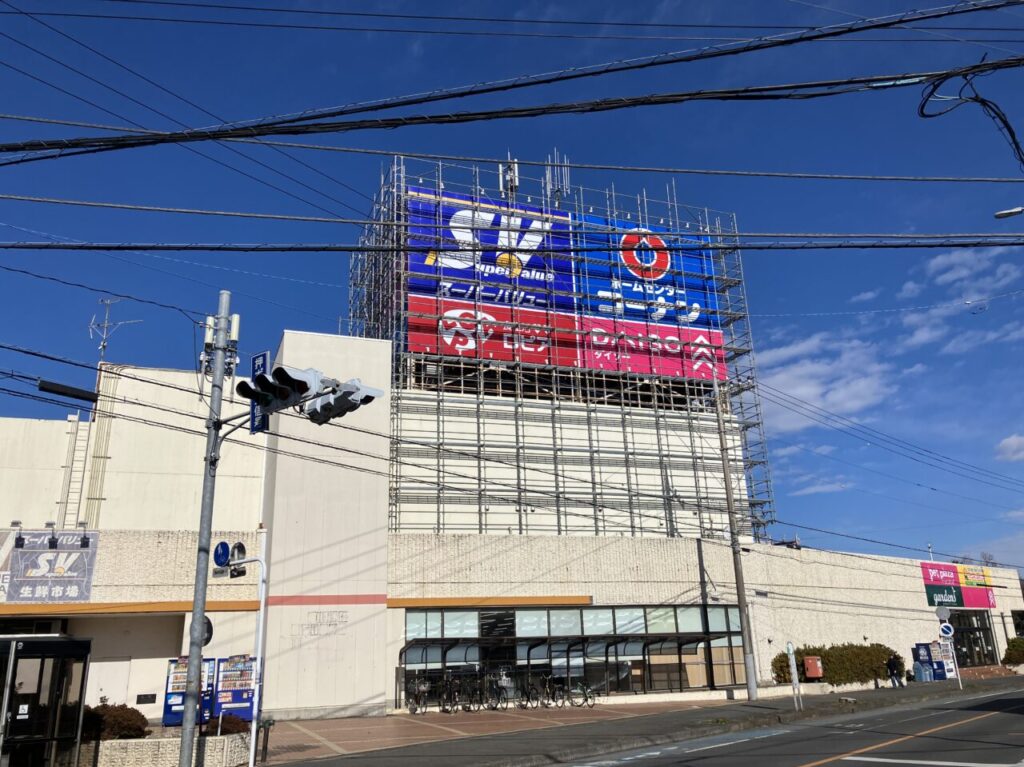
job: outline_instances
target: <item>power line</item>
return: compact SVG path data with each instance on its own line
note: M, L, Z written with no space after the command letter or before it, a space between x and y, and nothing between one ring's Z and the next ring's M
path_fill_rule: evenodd
M558 163L562 166L579 170L589 170L687 175L734 176L738 177L884 182L981 183L1002 183L1017 184L1024 183L1023 177L930 176L801 172L680 168L660 166L643 166L612 164L584 163L566 160ZM402 150L382 150L277 141L261 141L245 139L229 139L233 142L307 150L379 156L498 165L508 161L504 158L414 152ZM136 132L129 127L24 115L0 114L0 119L96 129L125 133ZM551 162L516 159L520 166L549 167Z
M623 72L710 59L787 46L813 40L821 40L874 29L883 29L908 23L945 18L981 10L993 10L1018 4L1019 0L975 0L968 6L960 4L880 17L751 40L746 42L621 60L450 88L424 93L377 100L323 110L311 110L295 115L281 115L268 119L279 124L381 110L519 89Z
M776 404L791 410L795 409L810 412L801 414L835 430L862 439L868 440L871 444L889 452L947 471L952 471L959 476L987 484L991 481L1019 486L999 488L1016 492L1024 491L1024 481L956 459L860 424L853 420L796 397L762 382L758 387ZM988 477L987 481L970 473L958 473L958 471L979 473Z
M195 322L194 317L204 318L206 314L197 310L191 310L175 305L135 296L64 279L50 275L46 275L6 265L0 264L0 270L62 285L62 286L78 288L102 295L114 297L181 313L191 322Z
M99 0L105 2L142 6L162 6L285 14L339 17L376 18L390 18L406 20L454 22L477 22L511 24L527 24L549 26L590 26L601 27L703 29L739 29L799 31L814 29L806 25L700 23L644 22L626 21L598 21L582 19L537 19L514 17L475 16L344 11L241 5L207 2L177 2L170 0ZM938 29L958 31L1018 31L1017 29L1002 27L943 27Z
M221 118L86 43L52 25L17 7L9 0L0 0L4 4L18 14L23 16L162 91L217 120ZM188 128L185 124L172 116L145 103L118 89L38 49L1 32L6 38L28 49L58 65L106 89L183 128ZM273 167L232 146L220 144L230 152L352 210L357 210L343 201L336 199L296 178ZM196 154L299 201L333 214L315 203L199 151L192 151ZM277 147L276 152L291 159L296 163L311 169L330 180L335 180L318 169L291 155L283 149ZM141 129L141 125L95 105L106 112L122 119ZM74 94L62 91L75 98L79 98ZM48 82L39 80L45 84L53 86Z
M549 39L556 40L599 40L648 42L746 42L750 37L717 35L643 34L519 31L508 29L466 29L413 27L306 24L291 22L265 22L234 19L217 19L180 16L167 16L45 11L32 13L37 16L88 20L237 28L248 29L288 31L396 34L422 36ZM820 42L869 43L927 43L936 41L917 38L840 38L823 40ZM1022 39L1007 39L969 38L964 40L953 39L937 41L954 43L975 42L997 42L1020 43ZM807 30L811 28L792 25L785 29ZM750 27L764 31L771 27ZM9 12L0 11L1 16ZM722 25L716 28L729 28Z
M393 253L400 249L393 246L380 246L361 244L315 243L103 243L79 241L67 243L27 242L0 242L0 250L79 250L86 251L107 250L233 252L334 252L357 253ZM861 242L847 241L768 242L764 241L738 243L700 243L700 250L737 250L762 251L787 250L862 250L885 249L984 248L1018 247L1024 244L1024 235L990 235L992 236L960 239L947 238L887 239L872 239ZM558 253L607 252L608 246L586 247L559 248ZM438 249L418 246L403 246L400 250L405 253L430 252ZM493 246L459 248L466 253L493 250ZM536 252L525 248L505 248L506 252Z
M444 113L295 124L290 121L278 121L243 127L223 127L168 132L86 137L67 139L39 139L1 144L0 153L82 149L103 151L150 146L168 143L185 143L232 138L250 138L269 135L302 135L442 124L446 125L495 120L516 119L564 114L579 114L708 100L777 100L826 98L853 92L889 90L927 84L956 77L971 77L1024 65L1024 55L938 71L865 76L849 78L724 89L715 89L611 98L466 112ZM18 164L31 160L23 158L3 164Z

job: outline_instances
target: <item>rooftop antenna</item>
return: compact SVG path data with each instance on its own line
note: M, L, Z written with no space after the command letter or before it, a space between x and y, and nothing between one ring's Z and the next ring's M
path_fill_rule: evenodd
M117 298L107 298L99 301L104 307L104 319L102 323L98 323L95 314L89 325L89 331L90 339L94 338L94 333L100 338L99 353L99 359L100 363L104 362L106 350L108 346L110 336L123 325L135 324L143 322L143 320L130 320L111 323L110 318L111 306L121 300Z
M564 199L568 197L570 192L569 183L569 173L568 158L564 155L560 156L557 147L553 153L553 161L551 155L548 156L545 171L544 184L546 193L553 207L559 207Z
M512 158L509 151L507 164L503 163L499 163L499 191L503 199L510 199L514 198L516 191L519 186L519 179L518 160Z

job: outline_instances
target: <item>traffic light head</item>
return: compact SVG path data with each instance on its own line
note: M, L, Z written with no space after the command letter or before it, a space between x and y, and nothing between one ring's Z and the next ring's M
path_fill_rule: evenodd
M364 385L357 379L352 379L344 383L338 385L331 391L306 403L303 407L303 411L314 423L321 425L335 418L340 417L372 402L376 398L384 395L384 391Z
M319 391L322 386L322 373L313 369L299 369L282 366L274 367L270 377L261 373L251 380L242 380L236 386L236 392L241 396L254 402L266 413L272 413L300 404L304 398Z

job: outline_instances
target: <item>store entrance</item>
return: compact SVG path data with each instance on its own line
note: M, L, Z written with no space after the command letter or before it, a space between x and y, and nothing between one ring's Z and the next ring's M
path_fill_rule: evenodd
M81 732L81 720L84 689L91 644L89 640L75 640L53 635L0 635L0 679L3 683L3 695L0 704L0 767L72 767L77 764Z
M969 667L995 665L997 661L989 613L981 610L952 610L949 621L955 627L954 644L958 664L962 667Z

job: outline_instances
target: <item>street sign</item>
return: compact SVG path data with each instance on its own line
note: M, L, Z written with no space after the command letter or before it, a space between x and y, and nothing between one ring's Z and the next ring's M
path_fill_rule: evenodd
M950 639L954 636L955 630L951 624L947 622L943 622L939 628L939 632L942 637L946 639Z
M213 626L211 621L208 617L204 616L204 634L203 645L204 647L208 645L212 639L213 633Z
M246 559L246 548L242 542L236 542L231 548L229 553L230 573L231 578L241 577L246 575L246 569L244 565L234 564Z
M230 545L225 541L220 541L214 549L213 556L216 566L222 568L228 565L230 558Z
M269 415L263 412L262 409L255 401L250 400L250 433L255 434L269 430ZM254 381L258 375L266 375L269 371L269 360L270 354L268 350L251 357L251 377Z
M212 577L217 578L227 577L230 573L231 568L227 567L215 567L212 571Z
M940 621L944 622L948 621L951 614L950 608L944 606L940 606L936 608L935 613L937 617Z

